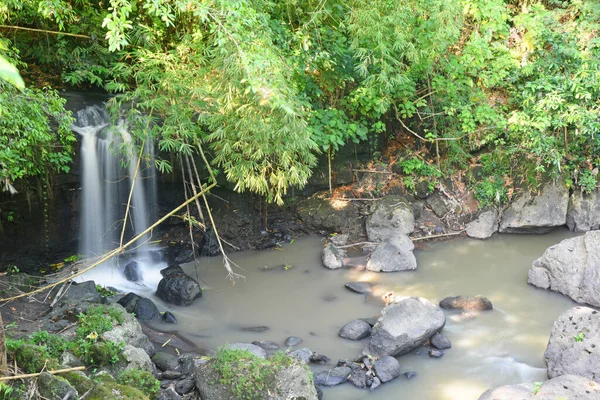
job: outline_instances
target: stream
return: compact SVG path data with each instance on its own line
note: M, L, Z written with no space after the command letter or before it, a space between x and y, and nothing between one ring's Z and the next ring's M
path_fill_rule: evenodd
M496 235L489 240L481 241L466 238L425 245L426 249L415 251L419 267L415 272L375 273L360 270L362 257L348 260L359 267L332 271L322 267L320 258L324 240L317 237L301 238L277 250L230 252L230 258L242 268L235 271L245 276L234 285L227 279L221 257L207 258L182 266L189 275L198 279L205 290L202 298L189 307L174 307L153 296L152 291L160 276L157 271L165 265L156 265L144 274L147 288L136 287L138 293L152 298L161 310L172 310L180 321L173 329L202 349L214 349L227 343L271 340L283 346L284 339L291 335L302 337L305 342L294 348L305 347L331 358L329 364L315 369L331 367L340 359L353 359L369 340L353 341L338 337L337 331L350 320L378 315L383 305L380 295L391 290L397 294L424 297L437 304L445 296L482 294L492 301L495 310L478 314L475 318L465 319L460 312L445 311L447 321L442 333L452 341L452 347L439 359L429 358L424 348L399 357L402 372L414 371L418 374L409 380L403 376L371 392L360 390L349 384L324 389L326 400L388 399L401 393L404 399L435 400L476 400L486 389L502 385L547 380L543 357L554 319L576 303L554 292L539 290L527 285L527 272L533 260L541 255L547 247L575 235L563 228L546 235ZM119 272L97 271L85 277L103 284L129 290ZM352 281L368 281L375 285L373 295L368 297L348 291L343 284ZM264 267L289 263L293 268L264 271ZM246 332L241 328L267 326L265 332ZM156 329L167 330L169 325L156 322Z

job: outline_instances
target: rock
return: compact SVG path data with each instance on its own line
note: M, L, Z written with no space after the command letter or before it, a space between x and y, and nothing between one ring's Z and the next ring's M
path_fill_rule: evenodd
M329 357L313 352L309 359L309 360L311 363L320 364L325 364L329 361Z
M179 361L177 357L171 354L163 352L157 352L152 358L152 362L162 371L172 370L176 370L179 366Z
M264 332L270 329L266 326L251 326L249 327L244 327L240 328L241 331L248 332Z
M118 309L122 313L123 321L121 324L115 327L110 331L105 332L101 335L104 340L109 340L116 343L123 342L135 347L142 348L149 356L153 356L155 352L154 347L142 330L141 326L137 320L121 306L117 304L114 304L109 307Z
M180 357L179 362L180 360L182 374L188 376L193 374L195 370L195 365L194 356L190 355L184 355Z
M146 352L142 349L126 344L121 354L122 359L127 363L125 370L133 369L140 370L144 370L149 372L153 372L153 364L150 358Z
M367 387L367 374L365 370L359 370L353 370L348 380L355 386L361 389L363 389Z
M195 385L195 382L193 378L188 378L190 379L185 379L178 381L175 385L175 390L178 394L182 395L186 394L190 392L194 389Z
M433 358L440 358L445 354L441 351L436 349L430 349L428 352L429 356Z
M545 289L549 289L564 294L579 303L589 304L595 306L600 306L600 276L598 272L600 268L600 231L591 231L582 236L566 239L546 250L542 256L534 261L528 273L528 282L533 285Z
M332 200L319 195L315 195L298 203L297 209L298 217L310 231L329 233L338 233L343 232L353 237L364 234L364 224L360 215L360 211L358 202L347 202Z
M600 229L600 196L598 196L598 188L591 193L587 194L580 191L575 192L570 196L566 219L566 223L570 230L578 232L583 232L591 230L596 230Z
M272 341L268 341L262 340L260 341L253 341L252 344L260 347L266 350L274 350L279 349L279 345L276 343Z
M125 267L123 272L125 277L128 281L135 282L141 282L143 279L143 277L140 266L138 262L134 260L131 260Z
M332 369L324 371L319 372L314 375L314 382L316 385L327 386L334 386L343 383L347 382L352 372L352 370L348 367L342 366L344 367L336 367Z
M406 378L410 380L411 379L417 375L417 373L413 371L409 372L407 372L403 374Z
M60 303L79 304L86 301L92 303L97 303L102 304L103 300L102 296L97 290L96 285L94 281L88 281L79 283L72 282L62 297Z
M42 372L37 381L38 390L40 395L44 398L50 400L75 400L79 398L78 392L70 385L68 381L60 377L51 374L47 372Z
M336 246L343 246L347 244L349 238L349 234L335 234L337 235L332 235L329 239L330 242Z
M378 321L373 328L370 341L362 351L362 355L370 355L377 358L388 355L397 356L407 353L423 344L434 334L440 331L445 324L445 317L442 310L424 298L414 297L408 297L384 308Z
M138 295L132 292L131 292L126 295L117 301L117 304L123 306L128 313L133 313L136 305L141 297L141 296Z
M293 357L307 364L310 362L310 356L311 358L313 351L308 348L302 348L300 349L299 349L289 353L289 356Z
M221 254L221 252L216 235L211 226L206 231L201 243L200 255L203 256L213 257Z
M140 298L135 307L133 312L138 319L144 321L149 321L154 319L160 316L160 313L157 307L150 299L144 298Z
M61 366L68 368L83 366L84 364L81 360L70 351L69 352L68 350L63 352L61 356Z
M159 271L163 277L166 277L172 274L183 274L185 273L181 266L177 264L173 264Z
M386 196L385 198L376 202L373 206L373 213L367 218L366 225L366 230L369 241L385 241L386 239L400 235L408 235L414 231L414 217L413 210L409 202L405 198L397 196Z
M437 217L441 218L450 210L446 204L442 195L438 192L428 197L426 201L428 205Z
M372 284L368 282L349 282L345 284L345 286L349 290L359 294L371 294L372 290Z
M262 358L266 358L267 354L266 354L265 350L258 346L248 343L232 343L234 344L229 344L228 347L232 350L242 350L247 351L258 357Z
M308 374L307 369L304 367L296 364L282 370L277 374L275 387L278 389L278 395L275 399L287 400L290 399L298 399L315 400L317 397L317 391L313 383Z
M465 296L453 296L447 297L441 300L439 304L441 308L445 309L449 309L469 311L481 311L492 310L493 308L491 301L485 297L478 295L469 297Z
M323 392L321 388L320 387L315 385L315 387L317 394L317 398L318 400L322 400L323 396Z
M442 350L451 348L451 341L445 336L439 333L435 333L430 339L430 341L431 345L438 349Z
M285 341L284 345L285 344L287 346L295 346L301 343L302 343L303 340L301 338L293 336L289 336Z
M466 226L466 233L468 237L479 239L486 239L492 236L499 229L498 218L498 212L495 210L486 210L481 213L474 221L469 222Z
M194 300L202 296L202 290L198 282L186 274L179 272L171 272L159 282L156 293L156 296L168 303L174 304L180 306L190 306Z
M343 265L345 254L344 250L338 249L333 243L328 243L323 250L322 257L322 262L324 266L330 269L338 269L343 267Z
M361 320L356 319L350 322L345 325L339 330L338 335L343 338L354 340L359 340L369 336L371 333L371 326L367 323Z
M411 270L415 270L417 267L416 259L413 253L414 245L410 238L404 235L399 235L394 237L390 238L379 244L369 258L367 262L366 268L371 271L378 272L391 272Z
M374 317L359 318L360 320L365 322L371 326L372 327L376 324L379 318L379 315Z
M535 195L528 191L516 198L503 212L501 221L499 231L503 233L547 233L554 227L565 225L569 199L568 190L564 184L560 183L549 183L544 187L540 193Z
M163 379L172 380L179 379L182 375L183 374L179 371L173 370L166 370L161 374L162 378Z
M399 362L393 357L389 356L385 356L380 359L374 362L373 367L375 371L376 375L380 380L383 383L390 381L400 376L401 371Z
M380 386L381 385L381 381L378 377L374 377L372 382L370 386L370 390L374 390Z
M598 328L600 324L600 312L587 307L575 307L566 311L555 321L544 356L548 371L549 378L554 378L563 375L572 374L577 375L600 382L600 332Z
M583 377L572 375L564 375L559 377L549 380L541 384L537 383L525 383L514 385L503 386L495 389L491 389L482 394L479 400L557 400L561 399L576 400L600 400L600 387L593 382Z
M161 318L164 323L173 324L177 324L177 319L173 313L169 311L167 311L163 313L162 318Z
M174 388L167 388L169 389L165 389L161 390L157 400L180 400L181 396L174 391Z

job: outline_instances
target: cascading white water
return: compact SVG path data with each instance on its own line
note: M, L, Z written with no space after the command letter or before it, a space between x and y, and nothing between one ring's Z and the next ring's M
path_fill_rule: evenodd
M91 106L77 112L77 120L72 129L81 136L82 192L82 211L80 237L80 253L88 257L98 256L118 246L130 189L134 186L126 229L125 242L144 231L148 228L156 197L156 178L153 166L143 161L134 183L134 178L139 156L133 151L133 140L123 120L115 125L111 124L106 111L100 106ZM143 277L143 285L155 287L160 275L157 268L164 266L151 261L151 234L146 234L138 241L133 254L128 258L123 258L97 268L85 275L84 279L93 279L100 284L131 290L133 286L139 288L140 282L133 284L123 278L123 267L115 271L115 264L125 264L133 259L137 262ZM146 140L145 152L153 159L154 155L152 140ZM111 273L107 274L107 268L111 268Z

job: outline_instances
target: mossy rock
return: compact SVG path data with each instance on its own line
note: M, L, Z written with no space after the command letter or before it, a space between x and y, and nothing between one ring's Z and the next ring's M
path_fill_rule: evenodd
M96 383L80 372L68 372L60 375L64 378L77 390L80 395L82 395L86 393L96 385Z
M113 363L114 352L114 348L103 342L96 342L92 347L90 352L91 354L91 359L93 364L99 366L104 366L109 365Z
M140 390L150 398L156 398L160 392L160 381L155 378L150 372L143 370L130 369L125 371L118 377L117 382L120 384L129 386Z
M37 382L40 395L41 396L46 399L53 400L58 400L66 398L77 398L79 394L77 390L73 388L67 380L61 377L53 375L47 372L43 372L39 377Z
M48 369L56 369L59 364L58 360L50 357L45 347L30 344L25 344L16 349L15 356L18 366L28 373L36 373L41 371L45 367Z
M75 372L70 372L63 375L76 390L82 395L91 389L85 400L148 400L156 398L156 396L151 397L136 388L116 383L113 377L107 373L100 374L93 380Z

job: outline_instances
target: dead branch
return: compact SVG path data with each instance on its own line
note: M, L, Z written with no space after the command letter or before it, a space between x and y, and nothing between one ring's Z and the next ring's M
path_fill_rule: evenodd
M36 377L42 374L43 372L39 372L41 373L26 374L6 377L0 377L0 381L5 381L18 379L22 379ZM75 371L81 371L86 369L86 367L84 366L80 366L78 367L74 367L65 369L57 370L51 371L53 370L43 371L47 372L51 374L57 374Z
M0 25L0 29L8 29L21 30L52 34L57 35L63 35L73 37L89 39L91 38L90 36L81 34L76 34L64 32L54 31L41 29L37 29L17 26L7 25Z
M426 240L431 239L444 237L455 236L459 235L466 231L465 229L462 230L457 232L453 232L445 234L434 235L415 238L410 238L413 242L422 240Z

